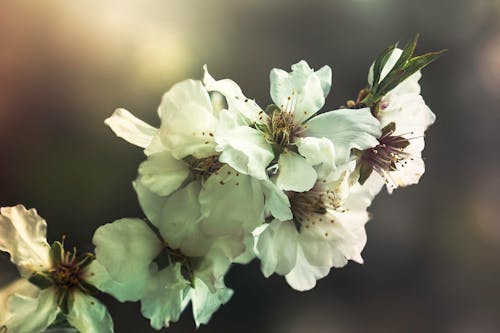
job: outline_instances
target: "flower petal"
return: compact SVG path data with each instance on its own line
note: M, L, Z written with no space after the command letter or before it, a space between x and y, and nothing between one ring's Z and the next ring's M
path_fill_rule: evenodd
M172 194L164 203L160 219L157 226L162 236L171 248L180 249L185 255L197 257L205 255L211 244L211 239L200 230L200 223L201 215L199 197L201 186L200 182L196 181L192 182Z
M202 225L203 230L208 234L213 236L234 235L240 235L244 232L249 233L264 221L264 193L259 181L247 175L241 174L226 165L217 172L211 175L204 184L199 197L203 218Z
M336 164L340 165L349 161L351 148L362 150L376 146L379 143L377 139L380 135L380 125L377 119L372 116L369 108L362 109L341 109L323 113L310 119L306 124L307 128L304 132L305 136L320 138L324 137L330 139L334 145L336 157Z
M130 301L137 301L142 297L144 285L149 274L145 275L137 274L136 276L130 277L124 282L120 282L112 278L104 266L99 261L95 260L86 268L85 281L98 289L111 295L121 302Z
M276 183L280 188L287 191L303 192L312 188L317 180L317 174L315 170L304 157L301 156L294 152L289 151L281 153L278 162L279 172Z
M292 65L292 72L288 73L280 69L273 69L270 74L270 81L271 86L270 91L273 102L284 111L293 112L295 120L298 125L313 115L324 105L326 93L329 89L331 82L331 77L328 77L331 72L327 66L323 67L320 71L314 72L305 61L300 61L299 63Z
M152 142L153 138L158 131L158 129L133 116L130 112L122 108L120 108L115 110L111 117L110 117L105 120L105 124L110 127L117 136L134 145L145 148Z
M323 267L315 266L311 265L305 257L300 246L298 247L297 254L297 262L293 269L285 276L286 280L291 287L296 290L301 291L306 291L311 289L315 287L316 281L328 275L331 267Z
M177 264L168 266L160 271L149 281L148 286L141 301L141 310L143 315L150 319L150 323L153 328L159 330L163 327L168 327L170 323L178 320L187 303L184 299L190 284L184 279L181 273L181 266L178 262Z
M267 179L266 168L273 159L274 155L271 145L267 143L262 133L257 130L238 120L239 115L233 111L222 110L220 114L220 119L215 136L217 144L216 150L223 153L218 157L220 161L228 164L236 170L242 173L250 175L258 179Z
M277 219L281 221L287 221L292 219L293 217L290 207L290 202L288 198L284 192L276 185L270 180L265 180L260 183L263 187L265 196L265 210L266 216L270 214Z
M223 285L219 286L216 292L212 293L206 285L200 279L195 279L194 283L195 287L191 291L191 299L194 319L197 327L198 327L202 324L207 324L215 311L219 309L221 305L227 303L233 294L233 290L228 288Z
M106 307L99 301L93 297L77 291L72 294L70 301L70 308L69 313L66 318L70 324L82 333L113 333L113 321Z
M181 160L176 160L168 151L149 155L147 160L141 163L138 170L139 174L139 181L151 190L152 192L161 196L167 196L180 187L180 186L188 176L190 171L186 164Z
M131 281L136 281L135 276L147 276L153 259L159 254L162 249L162 244L158 237L142 219L124 218L111 223L106 224L98 228L95 233L93 238L93 242L96 246L95 250L96 258L106 269L114 280L125 283Z
M60 312L57 302L57 298L56 291L51 287L40 292L37 296L33 298L16 294L12 295L9 300L9 309L10 315L4 324L7 329L7 332L24 333L42 332L53 323Z
M283 275L287 274L292 270L296 263L298 239L298 233L292 221L288 221L282 222L274 219L269 225L259 236L256 248L257 248L258 256L261 261L261 269L264 276L268 277L274 273L277 273Z
M193 80L186 80L174 85L168 92L164 94L159 110L162 124L160 129L160 133L163 144L168 148L176 159L181 159L189 155L199 158L207 157L213 155L215 144L213 136L216 126L217 120L214 115L209 95L201 82Z
M156 226L158 225L161 218L161 213L165 201L165 197L158 195L154 193L147 187L138 180L133 181L133 186L136 192L138 199L140 205L144 213L148 219L150 221Z
M318 166L316 169L319 178L324 178L331 174L335 167L335 150L332 142L326 138L304 137L305 138L300 138L295 142L297 146L299 154L306 158L309 164L313 166Z
M51 264L49 253L50 247L46 239L46 233L47 225L44 219L40 217L35 209L28 210L22 205L18 205L13 207L4 207L0 209L0 250L4 251L10 254L10 258L13 263L17 265L23 277L28 277L35 271L47 269Z
M226 99L229 111L234 113L237 112L243 116L247 122L251 123L260 122L259 118L262 110L254 101L245 97L237 83L232 80L228 79L215 80L209 73L205 64L204 69L204 74L203 83L208 91L215 91L223 95Z

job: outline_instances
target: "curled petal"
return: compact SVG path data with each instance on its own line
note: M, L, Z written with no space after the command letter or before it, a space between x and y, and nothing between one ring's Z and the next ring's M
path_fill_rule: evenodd
M13 207L4 207L0 209L0 250L4 251L10 254L11 261L17 265L24 277L28 277L33 272L47 269L51 264L49 253L50 247L46 239L46 233L47 225L45 220L38 215L35 209L28 210L22 205L18 205Z
M114 111L113 115L105 120L105 124L110 127L117 136L134 145L144 148L148 147L151 143L155 135L158 131L158 129L133 116L129 111L119 108Z

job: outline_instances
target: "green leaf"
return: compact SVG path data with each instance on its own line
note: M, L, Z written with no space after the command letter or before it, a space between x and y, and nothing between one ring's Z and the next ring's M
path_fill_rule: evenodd
M416 34L416 35L413 40L413 41L407 43L403 49L403 51L400 57L396 63L393 68L395 69L403 67L411 57L413 54L415 50L417 42L418 42L419 34Z
M359 169L360 175L358 181L361 185L363 185L369 177L373 171L373 170L372 166L368 163L364 161L361 161L360 170Z
M378 86L382 70L393 51L396 48L397 44L396 42L385 49L376 59L373 68L373 77L372 90L376 90Z
M46 289L50 287L54 284L54 282L50 276L49 274L34 272L28 279L28 281L36 286L41 290Z

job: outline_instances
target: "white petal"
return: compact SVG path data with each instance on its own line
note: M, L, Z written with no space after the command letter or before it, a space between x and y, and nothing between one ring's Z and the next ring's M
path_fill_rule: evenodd
M220 114L220 121L215 135L217 144L216 150L223 153L218 157L220 161L228 164L236 170L242 173L250 175L258 179L267 179L266 168L273 159L274 155L271 145L267 143L262 133L255 129L243 124L235 118L240 116L232 111L222 110Z
M201 232L199 223L201 218L199 196L201 185L199 181L193 181L170 196L166 200L163 207L161 217L157 226L162 236L170 246L175 249L180 249L185 255L197 257L205 255L211 244L211 239L206 235Z
M158 237L144 221L140 219L124 218L111 223L106 224L98 228L95 233L93 238L93 242L96 246L95 250L96 258L106 269L114 280L124 283L131 281L136 281L135 276L148 276L151 263L155 257L159 254L162 249L162 245Z
M282 275L288 274L292 270L296 263L296 257L298 241L298 233L292 221L283 222L275 220L259 235L256 249L257 247L258 256L261 261L261 270L265 277L268 277L275 272Z
M159 330L163 327L168 327L170 323L178 320L187 303L184 301L186 290L189 286L188 282L184 279L181 273L181 266L178 262L177 264L169 266L158 272L148 284L148 287L141 301L141 310L143 315L150 319L150 323L153 328Z
M393 121L396 124L395 135L402 135L406 137L416 137L421 136L426 129L435 122L435 116L425 103L421 95L415 94L406 94L395 96L392 95L387 98L384 98L384 103L388 106L379 112L378 117L382 128Z
M279 188L288 191L303 192L312 188L317 180L317 173L305 158L294 152L289 151L281 153L278 161L279 173L276 182Z
M309 164L313 166L320 166L316 168L319 178L324 178L331 174L335 167L335 150L333 144L329 139L325 138L303 137L305 138L300 138L295 142L297 146L299 154L306 158Z
M49 253L50 247L46 240L46 233L47 225L44 219L39 216L35 209L28 210L22 205L18 205L13 207L4 207L0 209L0 250L4 251L10 254L10 258L13 263L17 265L21 273L24 277L28 277L33 272L47 269L51 264Z
M215 144L213 134L215 132L217 120L214 115L209 95L201 82L193 80L185 80L175 85L163 96L159 111L162 123L160 133L163 144L169 149L175 158L181 159L189 155L193 155L197 158L207 157L214 154L214 150Z
M343 109L327 112L314 117L306 123L307 128L304 135L319 138L324 137L330 139L334 145L336 157L336 165L345 164L350 158L350 152L352 148L363 150L378 145L377 139L380 135L380 125L377 119L372 116L369 107L362 109Z
M240 87L233 80L227 79L215 80L209 73L205 64L204 69L204 74L203 83L208 91L216 91L223 95L226 99L228 105L228 109L232 112L241 114L247 122L251 123L260 122L260 118L262 109L256 104L254 100L249 99L243 95Z
M306 291L311 289L315 287L316 281L326 276L330 272L330 267L323 267L315 266L311 265L305 257L300 246L298 247L297 254L297 262L293 269L285 276L286 280L291 287L296 290L301 291Z
M7 332L24 333L42 332L53 323L60 311L57 304L57 300L56 291L51 287L40 292L40 294L33 298L19 295L17 294L12 295L9 300L9 309L10 315L8 319L4 324L7 328Z
M144 148L148 147L152 141L154 136L158 131L158 129L133 116L129 111L119 108L114 111L113 115L105 120L105 124L110 127L117 136L134 145Z
M202 324L207 324L215 311L219 309L221 305L227 303L233 294L233 290L221 285L215 293L212 293L206 285L200 280L195 278L195 288L191 289L191 298L193 311L193 315L197 328Z
M78 291L73 293L70 299L70 309L67 318L68 322L80 332L83 333L113 333L113 322L110 315L107 310L107 308L99 301L93 297Z
M202 225L205 232L213 236L234 235L238 235L244 232L249 233L264 221L264 193L259 181L247 175L241 174L234 170L226 165L217 172L211 175L204 184L199 197L203 217Z
M305 61L292 65L292 72L288 73L280 69L273 69L270 74L271 87L270 91L273 102L284 111L293 112L296 123L301 123L316 113L325 104L325 92L327 92L331 83L331 78L328 78L329 70L323 68L319 71L319 75L313 71Z
M149 188L152 192L161 196L167 196L180 187L180 186L188 176L190 171L186 164L181 160L177 160L168 152L162 152L148 156L148 159L140 164L138 172L139 172L139 181L144 185Z

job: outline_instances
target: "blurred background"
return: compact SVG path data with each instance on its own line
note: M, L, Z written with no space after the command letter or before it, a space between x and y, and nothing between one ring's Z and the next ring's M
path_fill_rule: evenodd
M500 332L500 154L500 0L434 0L410 1L384 0L257 0L249 1L223 0L197 1L191 0L137 1L108 0L64 1L6 1L0 2L0 205L7 206L19 203L36 208L49 223L49 241L57 240L67 233L67 244L90 250L93 232L98 226L122 217L142 216L131 183L143 158L141 150L115 137L103 122L116 107L125 107L151 124L158 125L156 110L162 94L174 83L186 78L201 78L204 63L216 78L230 77L238 82L247 96L254 97L261 106L270 102L268 77L271 67L286 68L304 58L316 69L326 64L333 66L333 87L326 104L331 110L354 98L365 84L369 64L382 49L395 41L408 41L419 31L421 37L417 54L448 48L448 53L424 70L421 82L424 99L438 117L427 136L426 160L427 170L419 185L378 196L371 209L374 217L367 226L368 243L364 251L365 265L352 263L322 279L314 290L302 293L291 290L282 277L263 278L257 263L232 268L226 281L237 293L199 332L344 333L373 332L432 332L477 333ZM134 303L123 304L103 296L115 320L116 332L153 332ZM0 257L0 287L15 278L17 273L5 255ZM196 331L188 310L168 331L173 333Z

